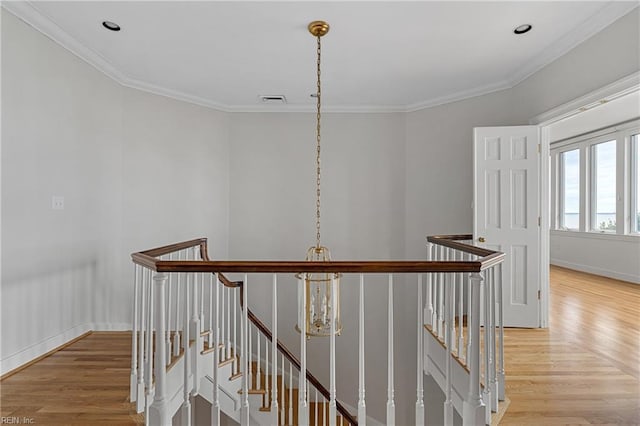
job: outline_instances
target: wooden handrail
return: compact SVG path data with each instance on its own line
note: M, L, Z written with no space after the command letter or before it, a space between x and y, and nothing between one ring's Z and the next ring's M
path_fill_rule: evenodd
M133 255L133 262L158 272L224 273L319 273L323 272L330 273L418 273L441 272L479 272L489 267L485 262L490 259L480 259L476 261L333 261L327 262L291 261L167 261L141 256ZM503 253L498 253L491 255L492 265L504 257Z
M479 256L477 260L469 261L337 261L325 262L293 261L211 261L208 256L207 249L207 239L203 238L186 241L132 254L133 262L159 272L189 272L212 273L313 273L327 272L332 273L385 273L474 272L480 272L500 262L505 258L503 253L459 242L463 240L471 240L472 236L467 234L455 235L431 236L426 239L433 244L449 247L467 253ZM161 260L156 257L194 246L199 246L202 260Z

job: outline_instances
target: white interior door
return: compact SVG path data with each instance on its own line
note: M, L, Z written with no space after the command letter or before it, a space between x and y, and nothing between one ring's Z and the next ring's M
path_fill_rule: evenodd
M504 325L514 327L539 327L540 251L540 181L539 128L535 126L519 126L515 127L482 127L474 129L474 236L476 243L506 253L506 258L502 266Z

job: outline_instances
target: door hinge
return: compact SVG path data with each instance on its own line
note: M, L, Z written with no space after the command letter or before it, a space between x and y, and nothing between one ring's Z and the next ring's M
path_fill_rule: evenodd
M541 153L541 144L539 144L537 145L538 153Z
M538 300L541 300L541 292L542 291L538 290L537 295Z
M538 220L538 225L540 228L541 224L541 218L539 215Z

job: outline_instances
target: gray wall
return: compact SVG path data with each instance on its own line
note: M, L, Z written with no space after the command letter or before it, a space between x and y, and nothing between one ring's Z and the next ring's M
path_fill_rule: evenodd
M126 325L130 319L130 252L159 244L199 236L211 237L214 258L299 259L314 241L314 118L312 114L226 114L123 88L5 12L2 19L2 124L2 369L10 369L12 360L24 359L87 328ZM471 231L471 139L473 126L527 124L531 117L638 70L638 14L636 10L512 89L408 114L325 114L323 140L323 241L339 259L423 258L425 234ZM396 290L396 384L397 424L409 424L413 418L415 390L415 325L414 286L399 280ZM383 277L369 281L366 298L368 363L367 367L368 413L379 420L383 420L386 379L386 285ZM355 338L355 285L346 278L343 284L344 335L338 339L340 398L355 406L357 377ZM298 339L292 330L295 309L293 279L282 277L280 335L296 351ZM313 339L310 343L310 368L327 381L326 342ZM264 299L268 280L251 277L250 302L265 320L270 317ZM66 210L51 211L51 195L65 195Z
M222 257L227 257L228 235L228 115L219 112L122 87L5 11L2 15L2 271L2 345L2 373L90 329L130 328L131 306L131 252L179 240L203 236L212 237L211 251ZM51 210L52 195L65 196L65 210Z

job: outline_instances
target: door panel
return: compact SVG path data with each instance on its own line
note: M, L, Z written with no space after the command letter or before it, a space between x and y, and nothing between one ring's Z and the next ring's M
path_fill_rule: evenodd
M499 247L507 256L502 266L504 326L523 327L539 327L539 310L538 291L540 287L539 270L540 249L539 206L539 131L537 126L519 126L515 127L486 127L474 129L474 238L484 237L488 248Z

